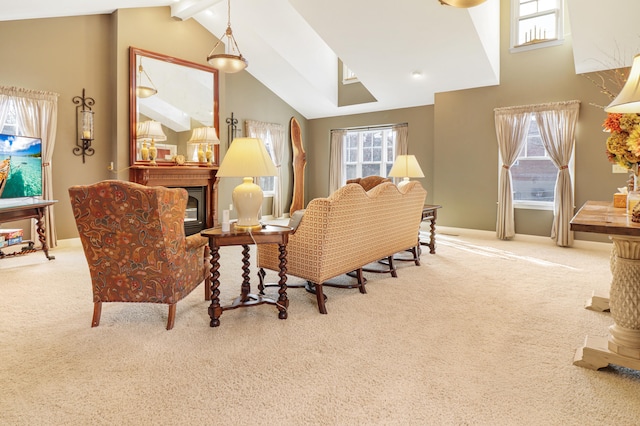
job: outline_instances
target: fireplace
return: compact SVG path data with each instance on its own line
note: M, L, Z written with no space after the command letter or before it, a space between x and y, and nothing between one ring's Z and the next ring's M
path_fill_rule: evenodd
M216 166L186 166L158 166L154 167L144 166L131 166L130 171L130 180L145 185L153 186L180 187L186 189L189 195L185 220L185 235L191 235L199 232L204 229L215 227L217 223L217 197Z
M188 194L187 208L186 209L184 226L186 236L198 233L206 228L206 187L186 187Z

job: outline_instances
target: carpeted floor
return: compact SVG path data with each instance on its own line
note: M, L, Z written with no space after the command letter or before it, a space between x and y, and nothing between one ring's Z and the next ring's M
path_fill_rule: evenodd
M399 264L398 279L369 273L366 296L355 290L326 288L328 315L319 315L313 296L300 289L289 289L289 319L279 321L275 307L266 305L223 312L219 328L211 328L201 286L178 305L175 328L166 332L167 306L144 304L105 304L100 327L91 328L92 300L87 267L77 240L64 241L53 252L57 259L47 262L42 252L0 261L0 424L15 425L304 425L637 425L640 421L640 373L615 366L597 372L571 365L576 350L588 335L606 336L611 315L583 309L593 290L609 290L609 244L578 242L575 248L559 248L548 238L518 236L512 241L498 241L492 232L440 228L436 255L423 254L420 268L408 262ZM241 258L238 248L221 249L221 299L228 303L239 293Z

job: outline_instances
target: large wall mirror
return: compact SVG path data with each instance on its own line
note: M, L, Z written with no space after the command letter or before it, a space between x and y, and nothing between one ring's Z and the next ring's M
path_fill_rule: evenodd
M206 166L207 162L198 158L198 151L206 152L208 146L212 153L211 165L219 165L219 146L213 139L212 128L219 136L218 101L218 74L216 69L161 54L130 47L130 165L150 165L150 159L146 156L152 139L157 150L156 165L163 166L176 165L176 159L184 158L186 165Z

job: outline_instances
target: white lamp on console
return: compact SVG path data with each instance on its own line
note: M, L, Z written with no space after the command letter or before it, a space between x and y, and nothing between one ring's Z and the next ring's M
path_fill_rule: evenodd
M409 182L409 178L414 177L425 177L415 156L415 155L398 155L387 177L392 177L396 178L401 177L404 179L396 186L401 187L405 185Z
M257 138L236 138L232 142L222 162L216 175L218 177L243 177L243 184L237 185L232 194L233 203L237 211L238 218L235 229L242 230L248 230L261 228L259 213L262 205L263 197L262 189L253 182L253 176L277 176L277 170L262 141Z

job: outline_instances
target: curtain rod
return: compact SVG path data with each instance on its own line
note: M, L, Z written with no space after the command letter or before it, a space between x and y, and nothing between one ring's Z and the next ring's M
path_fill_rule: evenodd
M332 129L331 131L340 131L361 130L373 130L383 128L401 127L405 127L409 124L405 122L406 123L392 124L379 125L371 126L366 126L352 127L336 129Z

